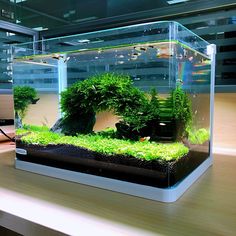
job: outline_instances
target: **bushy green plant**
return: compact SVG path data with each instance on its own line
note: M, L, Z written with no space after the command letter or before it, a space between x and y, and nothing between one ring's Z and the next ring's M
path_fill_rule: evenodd
M44 145L53 144L66 144L81 147L93 151L109 155L113 155L118 154L124 155L146 160L157 160L172 161L178 159L182 157L188 153L188 148L181 143L170 143L168 144L152 142L136 142L128 140L124 140L112 138L108 136L99 134L82 135L74 136L65 136L48 131L31 131L31 133L29 128L25 130L21 129L17 130L17 134L19 135L26 134L20 138L23 143L30 144Z
M37 101L37 93L35 89L31 87L27 86L15 86L13 89L14 100L14 104L15 110L21 118L24 118L25 115L28 107L31 104Z
M139 105L142 99L145 99L145 94L133 86L130 77L126 75L111 73L105 73L96 75L95 75L83 81L79 81L74 84L65 91L61 93L61 107L66 116L80 113L82 114L87 113L93 111L95 112L107 110L115 110L119 114L123 112L128 107L131 109Z
M63 132L67 134L76 135L76 133L91 133L95 122L95 116L96 112L107 110L111 110L114 111L116 115L124 117L126 115L132 113L129 117L134 115L132 112L136 111L136 114L148 101L144 93L132 85L132 81L129 76L120 74L110 73L106 73L93 76L86 80L77 82L61 94L61 108L64 113L63 124ZM86 124L90 124L85 130ZM83 117L87 117L84 120Z
M133 130L138 131L145 127L147 127L149 122L156 120L159 118L159 112L160 114L159 107L159 99L157 93L155 89L152 89L150 95L151 98L149 100L148 96L145 96L142 101L140 101L139 105L131 109L130 110L128 106L121 115L123 119L124 122L130 126Z

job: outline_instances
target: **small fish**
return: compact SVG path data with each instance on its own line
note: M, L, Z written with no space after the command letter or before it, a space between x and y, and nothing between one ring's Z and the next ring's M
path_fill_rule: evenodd
M177 82L178 83L183 84L183 80L181 79L177 79L176 83Z
M89 43L91 41L88 39L82 39L77 41L80 43Z
M133 56L140 56L142 54L140 52L136 52L131 55Z
M137 56L133 56L129 59L133 60L137 60L138 57Z
M176 57L179 59L183 59L183 55L181 54L178 54L180 55Z
M166 124L162 122L160 122L159 125L164 126L166 126Z
M141 51L145 51L148 50L144 47L134 47L134 50Z
M192 61L193 59L192 55L190 58L189 56L189 61Z
M58 55L60 54L56 54L52 56L53 59L57 59L58 60L64 56Z
M141 137L139 141L141 142L148 141L150 140L150 136L146 136L148 137Z

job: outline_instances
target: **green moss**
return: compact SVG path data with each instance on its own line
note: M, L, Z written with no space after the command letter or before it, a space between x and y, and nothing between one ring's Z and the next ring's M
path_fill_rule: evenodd
M188 127L187 131L188 135L188 139L191 144L202 144L210 139L210 134L208 130L203 128L197 130L195 129L189 129Z
M124 140L112 138L103 134L80 135L72 137L73 136L65 136L48 131L43 130L35 131L31 131L29 134L29 129L18 129L16 134L20 135L24 134L26 135L20 138L23 143L30 144L46 145L51 144L66 144L86 148L86 149L110 155L119 154L131 156L141 159L150 160L158 160L170 161L175 160L180 158L188 153L188 148L181 143L170 143L166 144L146 141L144 142L136 142L128 140Z

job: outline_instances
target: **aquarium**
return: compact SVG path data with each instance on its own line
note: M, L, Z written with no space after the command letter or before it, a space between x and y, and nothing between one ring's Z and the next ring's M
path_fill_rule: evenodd
M44 40L39 42L14 45L13 52L14 61L13 66L16 136L16 167L21 169L129 194L162 201L174 201L212 164L211 149L214 78L214 66L215 47L176 22L162 21L135 25Z

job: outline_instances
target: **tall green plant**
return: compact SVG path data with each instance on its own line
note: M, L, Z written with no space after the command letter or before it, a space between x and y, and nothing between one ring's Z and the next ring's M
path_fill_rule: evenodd
M192 106L191 101L187 94L181 87L182 86L177 86L176 89L175 89L172 91L170 100L172 101L173 117L176 121L177 125L177 139L182 139L185 134L185 131L188 126L191 126L192 120Z

